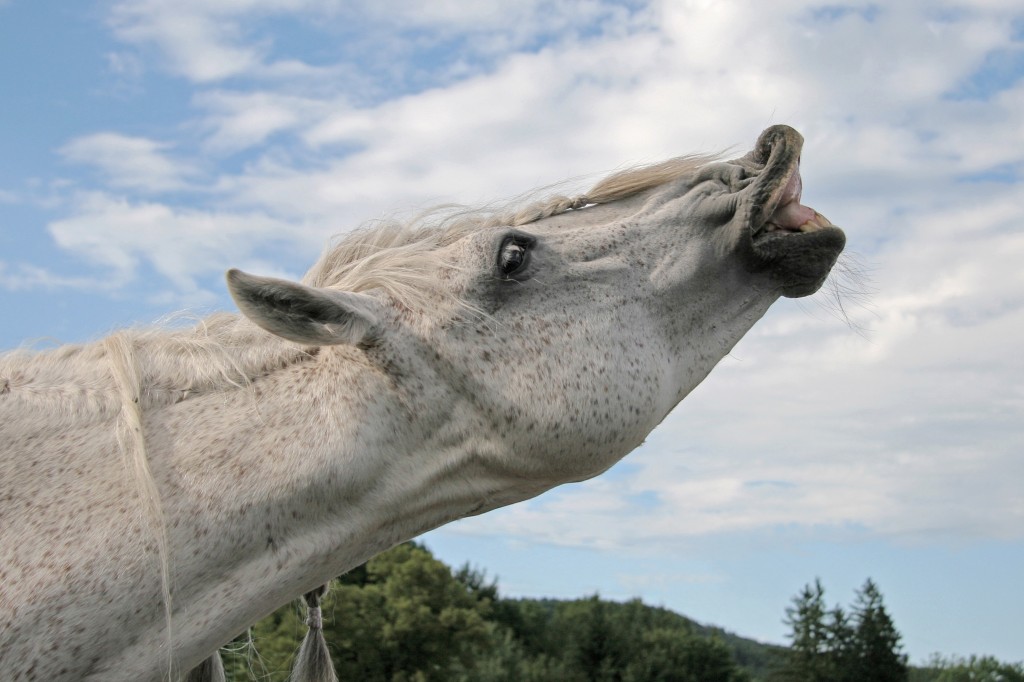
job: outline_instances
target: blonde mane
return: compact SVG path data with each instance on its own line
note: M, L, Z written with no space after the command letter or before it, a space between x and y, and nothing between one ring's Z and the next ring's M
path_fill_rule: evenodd
M198 392L244 386L253 379L309 357L311 352L264 332L241 315L217 312L188 328L149 327L126 330L117 334L123 354L130 354L138 367L137 386L127 387L115 380L110 344L101 341L43 351L18 350L0 354L0 395L11 393L37 407L58 407L56 418L77 419L90 413L97 415L121 412L124 391L138 395L140 409L176 402ZM330 246L302 279L305 284L357 292L381 290L398 306L421 310L442 294L433 275L438 265L428 255L473 231L501 225L523 226L551 216L621 200L688 175L712 160L714 156L684 156L656 164L623 170L606 177L585 194L574 196L557 195L541 200L473 210L449 206L431 210L408 221L380 221L357 228Z
M477 230L500 226L522 226L553 216L627 198L690 174L718 157L713 155L689 155L650 165L631 168L609 175L585 194L576 196L556 195L537 201L519 201L487 208L468 209L461 206L440 206L421 214L409 221L378 221L349 233L328 248L303 279L304 284L319 287L329 287L355 292L382 289L398 306L422 310L444 293L438 288L438 279L433 276L439 264L424 255L444 247Z

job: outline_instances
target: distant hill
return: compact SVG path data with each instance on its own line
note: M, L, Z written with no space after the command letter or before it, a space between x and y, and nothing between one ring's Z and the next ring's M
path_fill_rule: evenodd
M619 612L631 609L639 609L646 613L644 620L657 626L681 630L704 639L722 643L737 667L748 674L750 682L768 682L772 671L776 669L784 658L787 649L781 646L764 643L738 635L713 625L704 625L664 607L648 605L637 599L626 603L603 600L599 600L606 610L610 619L614 619ZM599 598L595 596L588 599L570 600L535 599L524 598L502 601L521 605L534 605L553 614L569 605L588 602Z

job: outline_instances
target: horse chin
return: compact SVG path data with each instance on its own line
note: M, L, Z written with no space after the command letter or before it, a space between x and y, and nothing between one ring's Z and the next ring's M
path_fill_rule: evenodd
M813 294L822 286L845 245L846 237L840 228L830 225L813 231L796 233L781 231L763 232L753 239L753 252L757 260L762 264L763 270L770 277L773 287L778 288L784 297L797 298Z

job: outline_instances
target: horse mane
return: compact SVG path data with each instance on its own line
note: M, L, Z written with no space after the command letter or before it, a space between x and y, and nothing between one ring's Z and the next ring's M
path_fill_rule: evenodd
M21 400L28 409L47 408L55 424L68 423L92 416L103 418L121 410L122 390L113 371L119 362L109 339L117 339L123 355L130 355L139 368L132 376L140 408L154 407L181 401L193 394L230 387L242 387L256 377L300 360L310 352L265 333L239 314L216 313L187 328L156 326L123 330L104 340L40 351L21 349L0 354L0 392Z
M688 175L715 159L716 155L689 155L654 164L629 168L612 174L600 181L586 194L571 196L556 194L541 200L519 200L473 209L458 205L439 206L418 215L408 221L377 221L344 235L340 240L329 246L303 279L304 284L319 287L330 287L355 292L381 289L399 306L411 309L428 309L444 292L437 287L436 268L447 265L424 257L425 253L438 250L477 230L501 226L523 226L554 216L596 205L610 203L630 197Z
M690 174L716 157L695 155L674 158L661 163L624 169L601 180L587 194L571 196L557 194L538 201L516 201L475 209L449 205L432 209L406 221L391 220L369 223L336 239L302 278L305 285L359 292L382 290L397 306L414 310L427 309L446 293L437 285L436 269L445 265L425 256L477 230L504 225L522 226L550 217L624 199ZM139 365L137 394L142 408L174 403L200 392L245 386L255 378L309 358L311 351L268 334L239 314L220 312L198 320L194 326L174 328L166 324L122 330L117 335ZM0 354L0 396L14 392L34 407L59 406L57 418L78 419L89 413L114 414L122 408L118 385L113 376L110 344L100 341L40 351L16 350Z

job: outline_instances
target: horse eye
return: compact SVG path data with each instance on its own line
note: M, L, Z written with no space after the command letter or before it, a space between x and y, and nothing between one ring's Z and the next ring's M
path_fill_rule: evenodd
M525 259L526 250L517 244L511 244L502 249L499 266L505 275L509 275L522 266Z
M502 277L508 278L518 270L522 268L527 259L527 250L531 244L531 240L521 238L513 236L508 238L503 242L498 255L497 264Z

